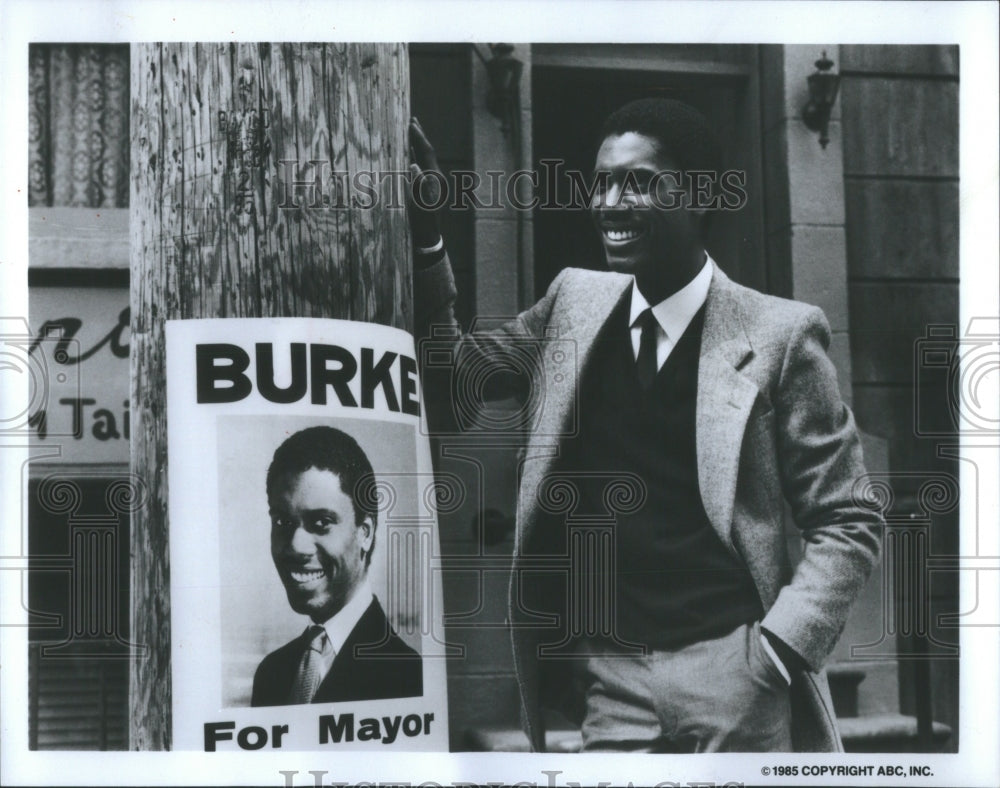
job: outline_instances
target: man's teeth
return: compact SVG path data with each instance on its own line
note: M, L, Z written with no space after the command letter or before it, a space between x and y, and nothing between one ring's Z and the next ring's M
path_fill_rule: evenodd
M321 568L316 570L304 571L291 571L290 574L293 579L297 582L302 583L311 581L323 576L324 572Z
M637 238L640 234L640 232L636 230L605 230L605 233L608 238L613 241L627 241Z

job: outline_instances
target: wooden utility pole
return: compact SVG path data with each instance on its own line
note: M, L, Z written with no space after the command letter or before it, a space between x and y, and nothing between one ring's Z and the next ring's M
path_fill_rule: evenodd
M411 311L409 236L401 188L390 189L406 170L409 66L405 44L178 44L133 44L131 63L131 356L132 470L148 486L148 504L132 518L131 639L146 650L133 664L130 681L131 749L169 749L171 742L169 547L164 321L170 319L245 317L321 317L363 320L410 329Z

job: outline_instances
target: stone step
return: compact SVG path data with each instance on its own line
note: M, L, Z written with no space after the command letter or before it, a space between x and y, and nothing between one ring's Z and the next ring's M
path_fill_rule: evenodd
M830 663L826 669L835 708L838 718L846 718L899 712L899 685L898 664L894 661L864 661L852 660Z
M916 718L908 715L887 713L837 719L846 752L862 753L911 753L920 751ZM528 752L528 739L520 729L500 727L482 727L466 731L465 744L470 751L513 752ZM579 730L564 729L546 731L546 746L548 751L563 753L578 752L582 742ZM951 729L943 723L933 722L932 751L941 751L951 736Z
M865 670L849 664L837 663L828 666L826 671L837 719L858 717L858 687L867 674Z
M517 728L495 727L479 727L467 731L465 735L465 743L469 751L504 752L529 752L529 742L524 732ZM563 753L578 752L582 745L580 730L556 730L546 730L546 751Z
M838 724L846 752L869 753L911 753L923 751L919 741L916 717L894 713L885 713L838 719ZM939 722L932 722L931 751L936 752L942 751L952 732L949 726Z

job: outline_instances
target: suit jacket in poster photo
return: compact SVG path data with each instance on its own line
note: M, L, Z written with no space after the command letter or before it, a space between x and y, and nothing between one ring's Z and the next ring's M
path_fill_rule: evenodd
M423 692L421 657L393 632L378 600L374 598L335 657L332 666L318 687L311 703L372 700L421 696ZM254 676L251 706L288 705L288 699L304 653L310 641L305 633L266 656L259 665Z

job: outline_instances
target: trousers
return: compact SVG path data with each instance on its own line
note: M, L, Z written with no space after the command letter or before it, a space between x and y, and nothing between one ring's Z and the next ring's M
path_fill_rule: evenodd
M582 727L583 751L671 753L721 752L791 752L789 685L762 645L759 622L741 625L726 635L671 650L650 650L644 655L634 655L588 640L578 645L573 680L585 699L585 714Z

